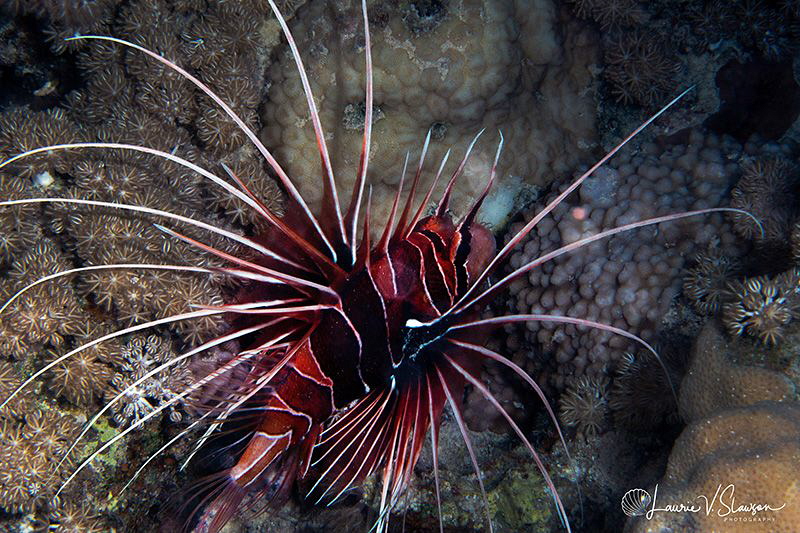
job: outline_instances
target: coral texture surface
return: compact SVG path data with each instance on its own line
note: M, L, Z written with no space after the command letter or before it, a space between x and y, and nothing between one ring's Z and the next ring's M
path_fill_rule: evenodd
M453 198L454 210L463 211L482 188L494 155L499 128L506 139L498 173L501 178L515 177L536 185L548 184L554 175L569 171L594 141L594 102L589 89L594 81L589 68L597 59L593 34L559 17L555 3L548 0L506 2L497 0L462 0L431 3L423 18L418 11L420 3L375 4L372 9L372 49L375 87L375 105L370 172L373 189L373 217L385 220L398 184L406 154L418 155L429 127L433 130L427 165L432 174L448 147L454 150L437 193L461 158L470 141L482 127L488 130L477 145ZM364 82L363 36L356 11L333 3L314 2L299 11L291 26L298 41L334 156L332 164L341 185L340 194L350 194L357 172L363 120ZM269 70L270 85L262 135L267 145L276 147L276 156L300 182L302 192L316 204L321 200L320 163L305 99L293 59L286 51Z

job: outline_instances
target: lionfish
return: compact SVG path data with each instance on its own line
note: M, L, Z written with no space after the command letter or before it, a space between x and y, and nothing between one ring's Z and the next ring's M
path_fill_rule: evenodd
M565 440L549 402L533 378L511 360L483 346L489 330L505 324L530 321L549 321L602 329L637 342L656 354L644 340L622 329L576 317L541 314L509 315L479 318L487 303L516 279L550 259L618 233L691 216L720 211L744 212L729 208L711 208L662 216L619 226L572 242L524 264L489 286L488 280L531 229L636 135L682 97L687 89L636 129L539 212L498 251L492 234L475 218L493 184L503 143L502 133L484 189L460 220L454 220L448 209L451 192L480 133L472 141L429 216L425 214L450 152L446 153L420 204L414 208L431 133L426 137L409 193L401 207L405 168L381 237L371 242L370 195L366 187L371 139L373 91L370 36L366 0L361 0L365 42L366 83L364 131L357 177L346 211L342 208L320 119L304 66L291 32L273 0L268 0L287 40L300 76L321 157L323 196L321 212L315 215L276 159L233 110L196 77L168 59L131 42L107 36L75 36L69 40L101 40L138 50L189 80L232 119L263 156L288 197L287 216L275 215L225 166L230 182L176 155L142 146L108 142L63 144L37 148L0 163L0 168L33 154L76 149L129 150L163 158L194 171L243 202L261 216L269 227L264 234L249 238L184 216L143 206L70 198L35 198L0 202L0 206L55 202L130 211L197 227L236 241L258 257L251 260L222 251L158 223L157 228L229 263L228 267L212 269L175 265L104 265L72 269L47 276L20 290L0 311L34 285L90 269L149 268L203 272L234 277L245 284L234 301L132 326L98 338L64 354L30 376L0 407L51 368L79 352L107 340L168 323L221 314L236 317L229 332L181 354L149 371L108 402L87 424L66 453L66 459L98 419L117 401L142 383L201 352L236 340L246 348L101 446L82 461L60 487L58 494L92 461L120 439L166 409L238 367L244 376L226 389L221 400L145 461L134 477L161 452L205 422L210 424L194 449L193 456L224 422L246 432L246 443L234 466L212 477L195 528L215 533L243 507L259 504L275 509L301 485L310 501L331 503L375 473L382 478L379 513L374 529L385 532L392 512L409 484L427 436L430 440L440 527L443 531L438 472L438 437L445 403L450 407L473 466L484 502L487 496L458 398L466 384L474 387L499 411L530 453L541 472L565 530L571 530L567 512L551 478L528 437L479 378L482 363L492 360L517 374L538 394L565 448Z

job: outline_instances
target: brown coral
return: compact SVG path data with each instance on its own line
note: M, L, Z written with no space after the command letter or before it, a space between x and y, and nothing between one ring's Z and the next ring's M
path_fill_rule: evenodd
M10 512L29 511L48 502L65 477L65 469L55 472L53 467L62 459L62 453L75 435L80 426L71 416L51 411L38 410L27 414L24 421L3 420L0 430L0 506Z
M740 263L737 259L724 256L716 250L711 252L698 254L695 259L697 263L687 271L683 281L683 291L697 311L705 315L713 315L719 310L722 299L726 293L727 287L731 279L741 268Z
M766 344L776 344L782 337L784 328L796 315L800 306L800 299L796 289L800 275L800 270L794 269L775 277L759 276L732 283L726 296L727 301L723 306L723 321L730 334L741 335L745 333L757 337Z
M609 407L615 424L619 427L638 432L648 432L665 423L675 423L677 419L677 406L675 397L682 373L685 369L686 357L679 351L666 351L658 349L660 361L651 352L629 353L621 361L614 376L609 396Z
M560 400L559 417L566 426L573 427L586 438L595 437L606 425L606 418L608 414L608 380L604 378L591 378L583 376L562 394Z
M4 400L9 397L19 386L21 382L13 365L5 361L0 361L0 398ZM29 390L24 390L18 394L4 407L0 411L0 417L5 419L14 418L18 419L23 417L27 410L30 404L31 394Z
M53 531L57 533L102 533L108 531L108 526L90 507L85 504L79 504L71 502L65 502L55 509L50 515L49 531Z
M669 92L674 90L674 77L681 66L668 50L666 45L651 34L639 32L632 32L613 37L604 47L604 56L607 66L605 74L612 86L612 92L618 100L624 103L637 103L646 107L653 107L662 103Z
M630 27L642 22L645 14L636 0L570 0L576 15L582 18L589 18L595 20L604 30L613 29L617 29L621 27Z
M677 512L655 512L651 518L641 517L633 519L626 528L627 532L664 531L789 532L795 531L800 518L800 404L794 402L764 402L753 405L724 410L707 418L698 419L686 428L674 445L664 477L658 486L657 507L698 501L699 497L705 496L713 507L706 513L704 507L697 513L680 508ZM743 506L752 505L770 506L757 511Z
M800 264L800 219L793 226L791 236L791 245L792 255L795 263Z
M764 157L747 162L743 167L743 174L731 193L731 205L751 213L760 222L760 228L751 218L744 215L734 215L734 227L745 238L780 246L787 242L792 220L797 212L797 199L794 192L800 177L800 167L783 157Z
M685 421L693 421L706 417L721 409L743 406L766 400L775 401L784 401L794 397L794 386L785 376L774 371L756 367L739 365L731 362L726 354L729 350L722 333L713 322L709 322L703 329L695 342L689 369L681 384L679 398L680 414Z
M50 386L58 394L62 396L75 405L85 406L90 404L95 397L101 397L112 377L112 373L108 367L98 360L95 354L87 350L76 354L54 366L51 372ZM53 354L54 360L58 354Z

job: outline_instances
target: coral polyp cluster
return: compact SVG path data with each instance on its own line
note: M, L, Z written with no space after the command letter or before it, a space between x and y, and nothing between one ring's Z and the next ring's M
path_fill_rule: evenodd
M680 291L683 270L690 258L709 249L712 242L725 255L735 257L742 253L730 225L723 217L713 215L703 219L661 225L657 231L644 230L592 244L580 250L545 263L514 284L508 303L517 313L543 313L583 317L604 322L637 334L649 342L654 341L674 299ZM606 228L669 212L724 205L727 191L738 175L738 165L729 159L741 153L742 146L730 139L693 130L684 143L662 146L648 143L637 152L622 153L584 182L572 200L568 199L542 220L510 258L510 267L515 268L544 252L594 234ZM553 323L529 323L520 334L524 340L508 348L525 353L532 349L548 354L543 360L543 369L553 385L562 389L572 376L609 376L631 346L627 340L606 332ZM560 185L537 204L544 205L567 185ZM533 216L539 207L534 206L525 216ZM511 231L521 226L522 222L512 225Z
M138 381L155 368L177 356L173 349L171 339L152 334L148 335L138 334L124 344L119 355L117 366L120 371L114 378L109 393L111 397L122 394L121 398L114 406L115 413L113 419L121 427L138 422L162 404L167 403L194 382L194 377L189 369L186 360L163 371L126 392L127 388ZM170 406L168 412L169 418L174 422L180 422L183 416L179 408L183 405L183 401Z
M794 268L772 278L765 276L754 277L732 283L730 290L730 301L724 304L722 310L723 322L730 333L737 335L746 333L756 337L766 344L775 344L781 339L785 326L800 313L800 268Z
M648 107L654 107L663 102L664 96L674 88L674 79L680 67L680 63L674 59L667 45L650 34L641 32L626 32L610 39L604 46L604 56L607 66L604 74L611 83L611 91L618 101L627 104L635 103Z
M35 522L46 522L55 531L78 531L67 527L56 529L57 517L71 506L63 500L53 499L54 494L67 475L67 469L55 470L54 466L61 461L80 428L80 423L73 415L61 413L52 405L40 403L30 391L23 391L0 411L0 507L11 513L26 513L37 516ZM13 366L6 362L0 362L0 395L6 399L21 383ZM107 527L97 516L89 524L96 524L96 528ZM66 469L75 463L70 457L63 462ZM64 498L72 497L73 493L69 492Z
M742 268L741 263L738 259L722 255L717 249L713 249L708 252L702 252L695 257L696 264L687 270L683 283L683 292L690 300L697 311L704 315L714 315L719 309L723 298L727 292L729 284Z
M583 375L560 396L559 417L566 426L573 427L586 438L590 438L596 436L606 424L606 418L609 414L608 403L608 381L605 377L591 378Z
M775 246L785 247L792 223L798 213L798 197L796 192L800 183L800 167L785 156L768 156L749 161L744 165L743 174L731 193L731 206L750 212L758 219L760 227L751 219L742 215L735 216L735 229L744 237Z

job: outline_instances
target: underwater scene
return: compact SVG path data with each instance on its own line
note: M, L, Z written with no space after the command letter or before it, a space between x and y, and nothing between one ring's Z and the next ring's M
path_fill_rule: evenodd
M436 532L800 532L800 0L0 0L0 531L77 533Z

